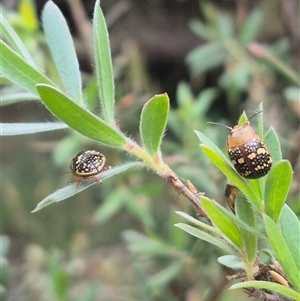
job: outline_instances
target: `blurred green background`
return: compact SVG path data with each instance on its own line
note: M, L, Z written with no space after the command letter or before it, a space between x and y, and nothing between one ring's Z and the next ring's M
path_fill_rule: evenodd
M240 291L226 291L229 284L224 275L232 273L215 260L222 254L212 246L197 240L172 225L181 219L175 214L176 209L195 216L195 212L188 202L159 177L146 170L131 171L106 180L101 186L97 185L66 201L49 206L34 214L30 213L43 198L72 181L69 166L72 157L84 148L94 148L104 153L110 165L117 165L130 159L124 154L97 144L68 129L60 132L21 136L1 137L1 297L5 300L52 300L140 300L231 301L248 299ZM255 112L259 103L264 102L265 127L274 127L280 138L284 157L290 160L295 173L288 203L296 214L300 215L299 174L300 131L299 126L300 107L299 98L299 1L219 1L173 0L149 1L101 0L109 28L115 73L117 114L120 128L138 141L139 114L144 103L156 93L168 92L171 100L171 111L162 150L165 161L184 180L189 180L209 197L224 203L224 191L226 180L201 153L194 130L201 130L226 151L227 129L210 125L206 121L220 122L233 127L244 109L250 117ZM8 1L2 0L2 12L20 36L43 71L55 78L56 72L39 23L39 17L45 1ZM73 35L81 67L86 99L91 107L97 107L97 93L90 50L90 22L95 1L55 1L67 19ZM0 107L1 122L23 122L53 120L49 112L37 101ZM2 83L1 95L8 95L12 88ZM255 129L255 118L250 122Z

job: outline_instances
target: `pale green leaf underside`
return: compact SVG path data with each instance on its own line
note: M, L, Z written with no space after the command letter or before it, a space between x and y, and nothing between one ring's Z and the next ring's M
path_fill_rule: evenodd
M221 256L218 258L218 262L225 266L235 270L246 270L246 268L245 264L241 259L240 257L233 255L223 255L225 256Z
M50 122L46 123L1 123L0 126L0 135L3 136L9 136L18 135L31 134L56 130L65 129L69 127L66 124L62 123L53 123Z
M97 0L95 4L93 24L93 44L95 60L97 81L98 84L99 94L102 110L102 115L104 120L109 124L114 124L114 106L115 100L113 71L112 64L110 48L109 38L105 20L100 6L100 1Z
M196 219L184 212L179 211L175 211L175 213L184 218L188 221L201 228L207 231L211 231L209 232L215 233L220 235L221 233L222 232L218 229L214 227L200 221Z
M80 186L76 188L76 183L72 183L65 187L56 191L48 196L40 202L32 212L36 212L45 207L55 202L58 202L68 198L82 191L95 184L99 184L93 179L86 179L88 180L83 180ZM96 177L102 181L108 178L125 171L129 169L136 168L141 166L141 162L134 162L130 163L127 163L107 170L100 173Z
M45 35L61 80L68 96L77 103L81 103L82 99L81 82L81 76L78 62L72 38L68 26L64 17L57 6L52 1L48 1L45 5L42 15L43 24Z
M40 101L40 98L37 96L31 93L25 92L21 92L19 93L15 93L11 94L1 95L0 104L0 106L10 105L15 103L33 101Z
M175 226L196 237L200 239L208 242L212 244L217 246L227 253L233 254L235 253L234 250L220 240L216 238L210 234L194 227L183 223L177 223L179 224L175 224Z

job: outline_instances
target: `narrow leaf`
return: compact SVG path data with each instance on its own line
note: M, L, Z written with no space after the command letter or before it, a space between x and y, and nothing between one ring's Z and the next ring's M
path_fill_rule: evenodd
M31 93L24 92L24 93L23 94L22 92L18 93L3 95L2 93L0 101L0 106L10 105L15 103L33 101L40 101L40 98L37 96Z
M67 124L61 123L55 123L49 122L47 123L0 123L0 135L3 136L10 136L28 134L32 134L42 132L64 129L68 128Z
M289 288L277 283L265 281L248 281L244 282L240 282L233 285L228 289L232 289L251 288L263 289L271 291L280 294L293 300L298 301L300 300L300 294Z
M290 164L287 160L283 160L278 162L274 165L269 173L266 181L265 196L265 210L266 214L272 218L276 223L278 219L282 208L284 204L291 184L293 171Z
M253 227L251 226L250 226L237 216L217 202L215 202L215 204L219 209L221 211L231 220L240 228L244 229L249 232L258 237L265 240L268 238Z
M182 223L177 223L179 224L175 224L174 226L179 228L192 235L200 239L208 242L220 248L225 252L231 254L235 253L231 247L227 244L226 244L219 239L206 232L189 225Z
M200 197L201 204L202 204L205 210L205 211L211 219L214 224L222 231L224 237L231 241L240 251L242 248L242 239L241 234L238 228L232 220L221 211L216 205L214 201L209 199L205 197Z
M247 183L244 179L240 177L238 173L234 170L232 166L228 164L228 161L223 159L219 154L209 147L205 145L200 145L202 149L204 152L216 166L216 167L220 169L223 174L228 178L229 182L234 183L241 191L246 197L249 201L253 202L253 204L257 207L259 211L262 211L262 205L260 199L251 187Z
M235 208L237 217L244 222L250 227L254 229L256 228L256 222L254 212L252 207L250 203L246 200L239 196L238 196L236 201L236 205ZM242 233L243 244L247 254L248 260L250 262L254 262L255 258L257 254L257 236L251 232L247 230L246 230L242 227L240 227L241 235Z
M132 230L126 230L123 232L123 236L129 246L127 247L131 250L130 251L138 254L142 254L143 256L148 255L156 255L170 256L170 246L165 243L166 242L162 240L157 237L149 237Z
M202 143L202 144L206 145L216 152L221 158L223 160L228 164L226 165L232 166L231 162L229 159L221 150L215 143L204 134L198 131L195 131L196 134L199 139Z
M292 284L293 284L297 291L300 291L300 275L294 262L293 258L285 241L283 236L277 228L275 222L268 216L264 214L264 221L266 230L271 243L276 254L276 256L284 271L287 276Z
M47 197L40 202L38 204L34 210L32 212L36 212L45 207L55 202L58 202L66 199L80 192L97 183L94 179L90 179L90 180L83 181L79 187L76 187L76 183L69 184L69 185L63 188L58 190ZM138 162L133 162L131 163L127 163L120 166L114 167L105 171L101 172L100 174L96 176L98 179L103 180L125 171L132 168L138 167L140 163Z
M141 114L140 129L141 136L143 144L145 148L151 156L156 155L159 151L160 146L162 138L166 125L168 116L169 108L169 99L167 94L162 94L156 95L147 102L144 106Z
M211 39L211 35L206 24L205 24L201 21L197 19L193 19L189 22L188 26L189 25L190 30L201 38L205 40L209 40Z
M280 230L290 252L298 271L299 274L300 272L300 225L299 220L293 211L285 204L283 207L279 220Z
M97 223L104 223L108 220L115 214L119 211L120 211L126 201L123 197L123 194L118 191L120 190L114 190L109 193L105 198L101 204L101 205L94 214L93 216L93 220Z
M64 17L57 6L55 5L53 1L48 1L45 5L42 14L42 18L45 35L57 69L67 95L78 104L82 102L81 82L81 78L78 61L77 59L72 37Z
M213 233L220 234L221 234L221 231L218 229L205 223L201 222L201 221L196 219L184 212L179 211L175 211L175 213L184 218L195 225L207 231L209 231Z
M106 124L105 122L88 111L77 105L66 96L51 86L43 85L37 85L37 89L45 105L51 112L68 125L82 134L104 144L115 147L123 147L126 143L126 138L123 134Z
M264 138L264 142L269 150L272 157L272 164L275 165L278 161L282 160L282 156L280 144L279 139L274 129L271 127L266 133Z
M94 53L95 57L96 71L97 81L99 89L99 95L101 103L102 108L103 118L108 124L114 124L114 104L115 100L114 89L114 83L112 63L110 48L109 38L107 29L104 17L100 5L100 1L96 0L94 11L93 30Z
M56 85L49 79L39 71L35 69L27 62L15 52L10 48L0 39L0 62L1 60L0 68L0 72L8 79L12 82L18 85L24 87L28 91L36 95L37 93L35 85L40 83L48 84L54 86Z
M228 14L222 13L221 13L216 20L216 24L218 27L218 31L220 35L220 39L225 42L232 39L232 38L234 34L234 25L232 19Z
M32 57L19 37L14 30L7 21L1 13L0 16L0 31L2 35L6 37L6 38L9 42L17 51L33 68L37 68L34 61Z
M235 270L246 270L246 268L245 264L241 259L241 258L234 255L225 255L218 258L218 262L219 262L225 266Z
M243 46L246 46L256 38L261 27L261 23L263 14L261 10L257 9L253 10L245 21L241 29L239 36L239 40Z
M262 178L258 179L249 179L248 181L249 185L261 201L263 198L263 192L265 180L265 178ZM263 184L261 184L261 182L262 180Z
M203 45L194 49L187 55L186 60L187 64L188 64L190 69L193 74L198 74L212 69L218 67L223 64L227 60L228 56L228 52L222 43L218 42L212 42Z
M169 283L176 277L179 275L184 266L184 262L180 260L179 261L175 261L162 270L161 270L152 276L149 277L147 281L147 286L148 286L154 289L163 288Z

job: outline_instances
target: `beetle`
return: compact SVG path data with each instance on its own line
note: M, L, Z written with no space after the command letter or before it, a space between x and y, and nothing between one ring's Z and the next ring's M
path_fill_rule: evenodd
M83 150L73 157L70 164L70 168L77 186L78 188L81 184L83 179L89 179L94 178L99 184L102 181L96 176L101 172L110 168L110 166L106 166L106 160L105 156L101 153L97 151L93 150Z
M272 158L267 148L261 139L250 125L249 120L260 112L258 112L245 121L244 125L239 124L234 126L233 128L218 123L210 122L210 123L223 126L229 128L231 131L227 138L227 147L228 155L237 172L243 177L247 179L257 179L262 177L266 175L270 170L272 166Z
M232 212L235 214L235 203L237 195L241 192L240 191L236 186L231 184L227 184L225 190L225 195L226 201Z

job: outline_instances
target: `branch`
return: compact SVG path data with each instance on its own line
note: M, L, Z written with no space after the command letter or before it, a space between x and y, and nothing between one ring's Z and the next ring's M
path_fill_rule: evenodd
M195 193L193 192L184 185L179 179L175 173L171 170L170 170L165 177L167 181L171 183L174 187L177 192L185 196L196 208L198 212L198 215L205 218L206 219L211 223L210 219L204 210L199 201L199 195L203 195L205 193Z

